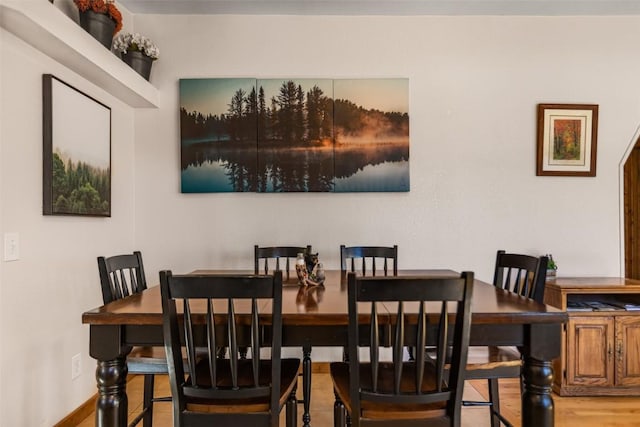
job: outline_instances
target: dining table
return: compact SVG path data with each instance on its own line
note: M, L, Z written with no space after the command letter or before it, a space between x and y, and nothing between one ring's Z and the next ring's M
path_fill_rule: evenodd
M517 346L523 358L522 377L521 426L526 427L554 427L554 408L552 394L553 374L553 360L561 354L561 328L568 318L565 311L533 301L476 279L473 288L470 346ZM133 346L164 346L160 286L153 286L140 293L106 304L83 313L82 322L90 327L89 354L97 360L96 379L98 390L95 425L102 427L127 426L128 401L126 391L126 358ZM347 305L347 274L339 270L327 270L322 285L300 285L295 273L284 275L282 317L283 321L282 346L301 348L303 372L303 427L311 427L309 408L312 376L312 347L344 347L347 343L348 310ZM460 275L456 271L443 269L398 270L398 276L448 277ZM188 274L254 274L253 270L198 269Z

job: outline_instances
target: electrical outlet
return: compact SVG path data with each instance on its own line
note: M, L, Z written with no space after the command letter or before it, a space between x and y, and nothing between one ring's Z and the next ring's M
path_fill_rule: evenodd
M19 259L19 234L16 232L4 233L4 261L15 261Z
M71 379L73 380L80 376L82 372L82 363L81 354L79 353L75 355L74 355L71 360Z

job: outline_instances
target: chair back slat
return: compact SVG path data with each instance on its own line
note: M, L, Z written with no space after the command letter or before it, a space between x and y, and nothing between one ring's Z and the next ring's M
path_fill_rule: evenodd
M191 313L189 300L184 298L183 303L184 323L184 328L185 344L188 364L190 372L195 372L196 361L195 348L193 337L193 326ZM191 385L195 387L196 385L196 377L192 375L191 380Z
M207 336L207 348L208 354L216 354L216 330L215 311L212 299L207 299L207 316L206 320ZM209 365L210 379L212 388L217 388L217 365L215 362L215 358L208 358Z
M459 423L464 379L464 369L467 359L471 320L471 304L474 276L471 272L462 273L459 277L418 277L396 276L361 277L350 271L347 276L348 290L349 324L348 344L350 353L349 364L349 389L352 397L350 414L355 425L359 425L363 406L368 407L378 404L402 405L406 404L425 405L442 401L447 414ZM373 331L391 326L392 363L379 361L374 351L370 350L372 368L370 381L362 382L358 346L379 347L385 345L381 336ZM369 342L363 343L359 336L359 327L363 320L359 311L369 302L373 307L382 302L387 308L396 307L392 312L371 308ZM416 346L420 348L436 346L435 361L418 351L415 362L402 362L402 349L406 346ZM392 375L384 381L379 380L386 373ZM415 319L415 324L407 322L410 317ZM451 303L455 310L448 310ZM448 369L445 374L445 360ZM390 421L387 425L395 425Z
M164 339L169 365L169 372L175 411L182 412L188 403L200 403L203 399L227 402L230 406L240 399L267 399L275 415L269 415L272 424L277 423L279 408L282 312L282 272L278 271L269 276L249 275L174 275L169 271L161 271L160 276L162 299ZM262 304L259 300L271 300L271 342L263 342L261 318L259 310ZM270 358L271 372L264 375L259 350L264 344L271 348ZM250 346L252 361L246 361L238 359L239 346ZM217 359L216 349L221 346L229 347L229 359ZM186 352L188 361L188 372L184 371L182 360L183 348ZM175 308L179 300L183 300L181 313ZM184 326L183 336L179 333L181 322ZM246 328L248 333L242 332Z
M259 333L260 333L257 301L254 299L252 302L251 341L253 370L253 377L255 386L259 386L259 366L260 344Z
M118 272L114 272L114 281L117 281L116 277L119 276L120 278L119 284L122 297L126 297L130 295L129 288L131 288L131 293L133 293L134 288L134 284L130 282L127 281L127 277L125 274L125 269L123 269Z
M380 351L378 346L369 346L370 353L372 384L372 390L377 392L377 386L379 366L379 355ZM370 339L370 342L379 342L379 324L377 312L377 304L372 302L371 307Z
M425 304L422 300L420 304L417 322L416 331L417 338L416 343L416 348L426 348L426 328L427 324L426 317ZM415 362L416 366L415 381L415 387L419 394L421 393L421 389L420 385L422 384L424 377L424 373L425 351L420 351L416 353Z
M312 253L312 245L307 245L306 247L290 246L283 246L261 247L254 245L254 273L258 274L261 269L260 265L260 261L263 260L263 266L262 270L265 274L269 274L269 260L275 260L275 271L281 271L280 264L280 260L284 258L285 264L285 280L289 280L290 276L290 259L296 259L298 253L303 253L307 254Z
M121 279L118 270L110 274L110 279L113 283L114 293L115 299L121 299L129 295L126 291L126 281L123 285L123 278Z
M136 279L135 272L133 269L129 269L129 274L132 292L132 293L136 293L140 292L138 289L138 284Z
M110 257L98 257L97 259L103 299L104 304L141 292L147 288L141 252L136 251L131 254L117 255Z
M394 394L400 394L400 385L402 377L402 367L403 369L402 359L404 347L403 345L404 341L405 323L404 306L403 301L399 301L395 327L395 337L393 345L393 349L392 358L394 366Z
M233 389L238 387L238 348L236 324L235 306L231 298L226 301L228 301L227 342L230 349L229 359L230 363L232 385Z
M389 274L388 267L388 262L393 261L393 274L397 276L397 257L398 249L397 244L391 247L373 246L355 246L347 247L341 244L340 248L341 264L341 271L345 272L347 271L356 272L356 265L360 264L362 276L367 275L367 264L370 263L371 267L371 275L375 276L378 272L377 267L377 260L383 260L383 272L385 276ZM350 269L348 269L347 265L350 265Z
M527 298L533 299L538 302L544 303L544 292L546 277L546 267L549 259L545 256L538 257L521 254L507 253L503 250L497 251L493 285Z
M436 382L438 387L438 391L442 391L441 387L444 381L445 368L448 349L447 343L449 338L449 319L448 304L444 301L441 305L441 307L438 328L438 348L435 366L436 366Z

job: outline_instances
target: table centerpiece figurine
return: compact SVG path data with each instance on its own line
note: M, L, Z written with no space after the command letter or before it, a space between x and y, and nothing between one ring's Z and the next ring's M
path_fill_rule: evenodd
M150 39L138 33L121 33L114 39L113 46L114 50L120 54L122 60L144 78L149 81L153 61L159 58L159 49Z
M298 253L295 266L299 284L302 285L306 285L306 281L308 278L308 273L307 266L304 253Z
M298 253L296 261L296 272L298 279L300 285L307 286L322 286L325 279L325 273L322 264L318 262L318 254L302 253Z
M114 0L74 0L79 12L79 18L80 26L108 49L111 50L113 38L122 28L122 15L115 5Z
M325 275L324 271L323 266L319 261L318 257L318 253L313 254L308 253L304 255L308 276L305 283L309 286L322 286L325 279Z

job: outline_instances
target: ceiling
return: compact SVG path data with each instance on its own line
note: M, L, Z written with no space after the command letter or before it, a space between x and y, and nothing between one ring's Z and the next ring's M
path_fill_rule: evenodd
M390 15L400 16L423 15L538 15L542 16L569 15L640 15L640 0L117 0L133 14L241 14L264 15Z

